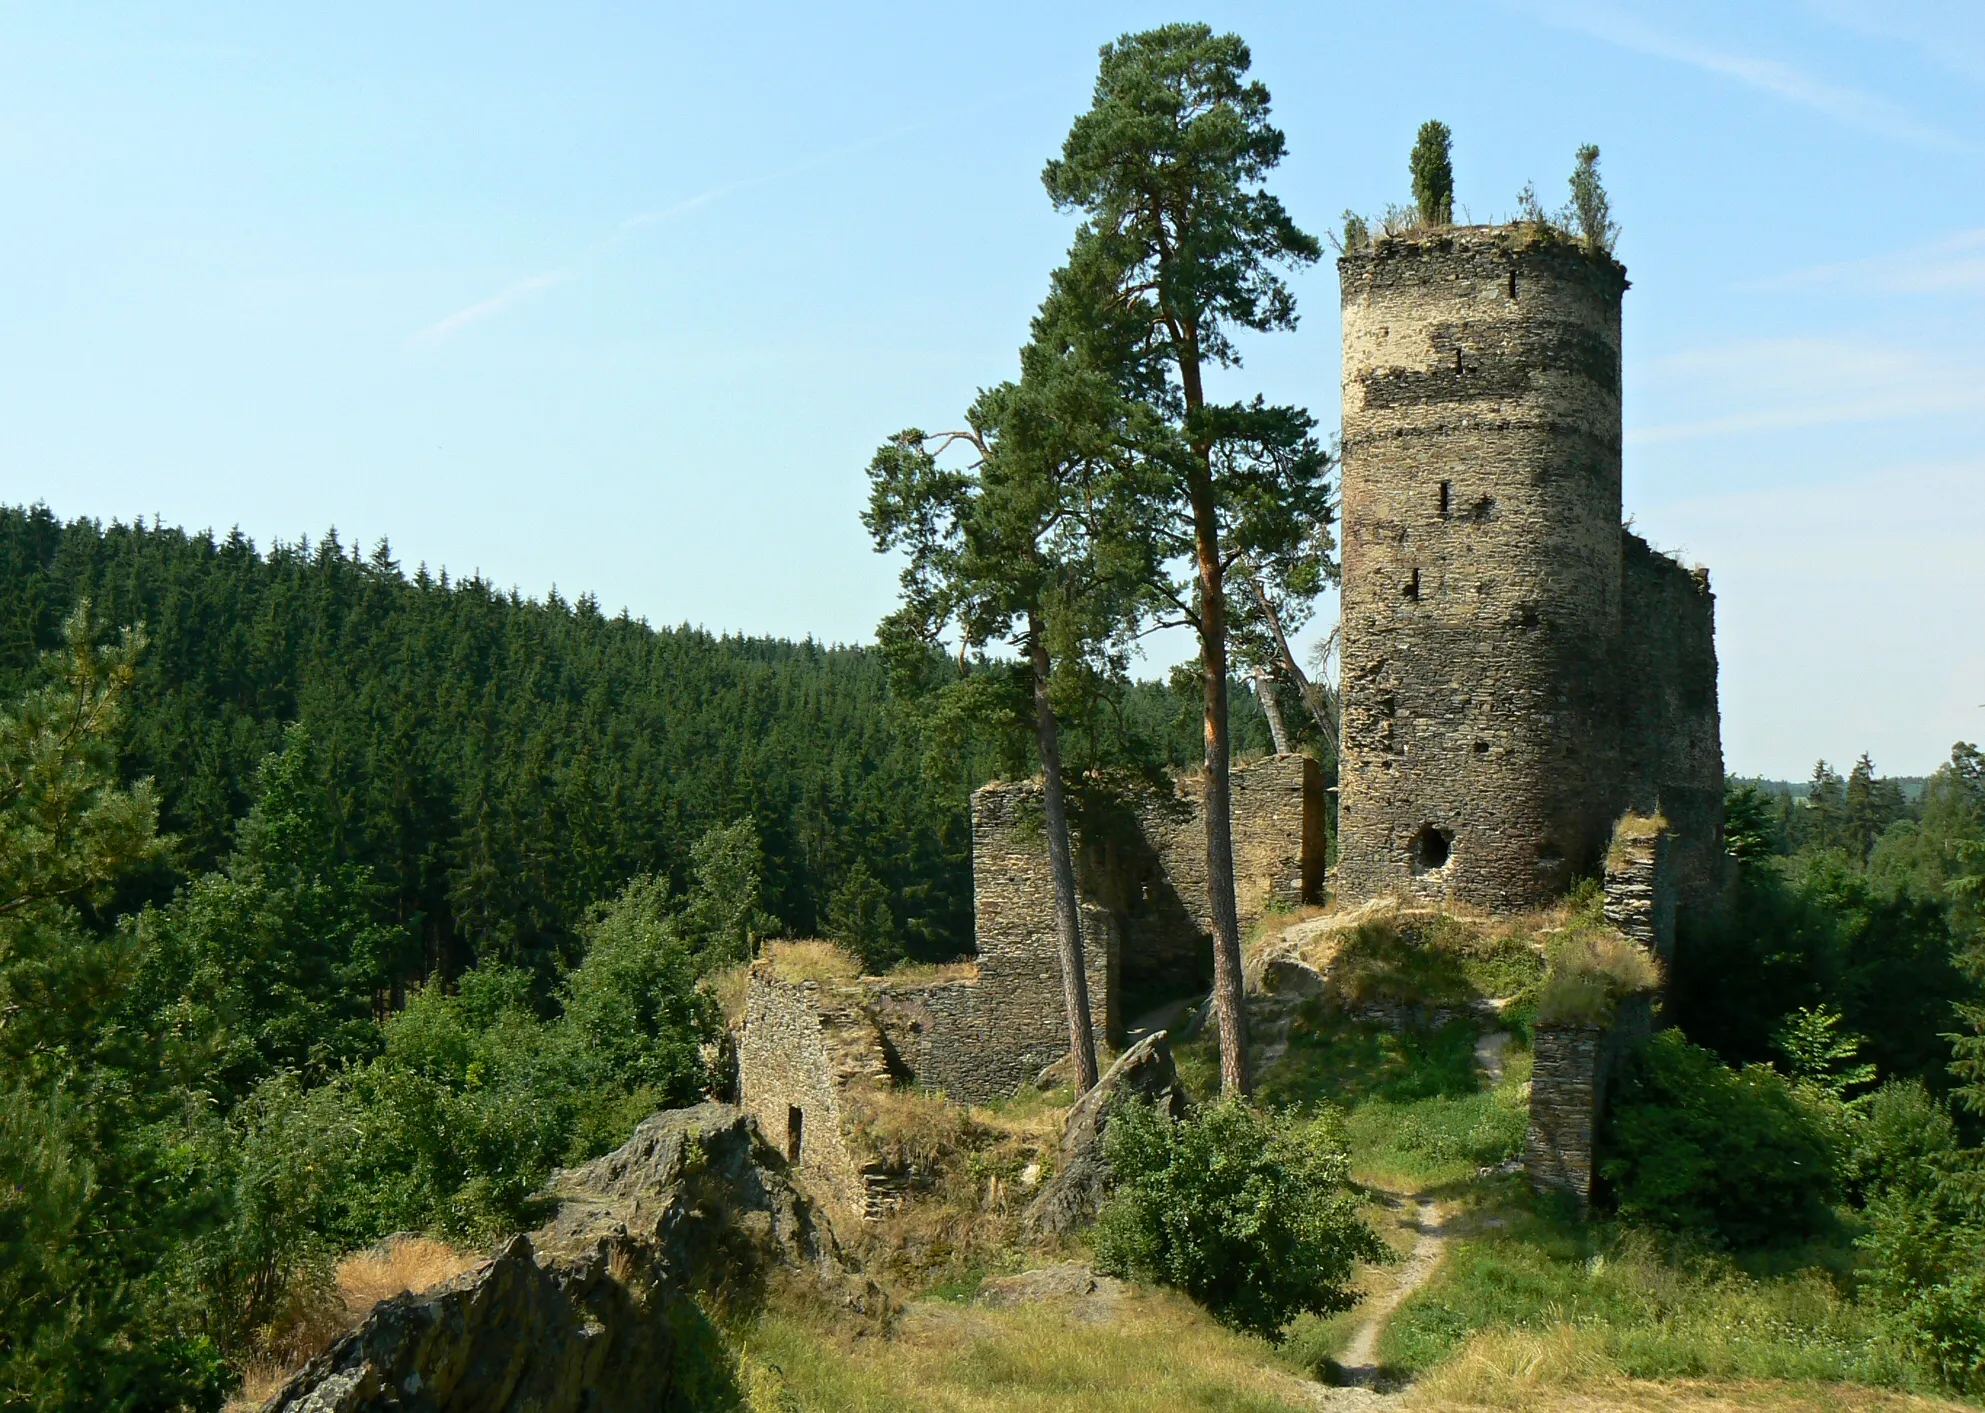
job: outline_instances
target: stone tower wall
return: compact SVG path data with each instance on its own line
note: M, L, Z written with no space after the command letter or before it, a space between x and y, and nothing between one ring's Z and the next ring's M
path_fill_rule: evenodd
M1343 715L1338 886L1350 898L1391 892L1502 909L1538 905L1599 866L1617 804L1619 767L1615 654L1622 623L1620 300L1627 281L1619 264L1563 242L1536 242L1511 229L1470 228L1379 242L1340 261L1343 302Z

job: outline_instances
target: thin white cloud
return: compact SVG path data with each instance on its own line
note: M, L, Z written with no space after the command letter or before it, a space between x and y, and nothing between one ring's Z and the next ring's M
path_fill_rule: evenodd
M1650 396L1657 407L1686 407L1704 414L1661 421L1628 430L1627 442L1642 446L1730 435L1973 412L1985 409L1985 371L1974 357L1841 339L1797 338L1747 341L1656 358L1643 369Z
M513 283L494 295L459 309L422 329L410 337L409 343L421 347L433 347L445 341L471 324L504 311L529 294L565 282L573 273L568 269L560 269L538 275Z
M1585 3L1572 4L1562 0L1528 0L1521 7L1547 23L1644 54L1677 62L1728 78L1858 128L1915 145L1952 150L1969 150L1975 145L1910 115L1905 109L1877 95L1828 81L1784 61L1724 51L1660 29L1620 9Z
M1970 228L1921 245L1873 256L1810 266L1749 284L1745 288L1767 291L1846 286L1873 293L1949 295L1985 291L1985 228Z
M711 205L739 192L770 185L878 146L930 124L918 123L904 125L837 148L776 170L726 183L657 209L637 213L620 221L605 235L588 244L567 265L511 284L492 296L463 307L422 328L408 339L409 345L430 348L443 343L468 326L501 313L530 294L572 280L589 264L637 232ZM988 103L957 111L969 112L992 105ZM1004 94L992 102L1003 101L1012 94Z

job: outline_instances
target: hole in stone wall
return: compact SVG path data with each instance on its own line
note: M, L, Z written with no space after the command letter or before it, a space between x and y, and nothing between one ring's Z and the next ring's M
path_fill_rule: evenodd
M1515 270L1511 270L1508 276L1508 294L1511 299L1517 298L1517 274Z
M1477 757L1485 756L1490 752L1490 745L1487 741L1479 740L1473 743L1473 752Z
M1494 497L1484 496L1475 503L1470 512L1471 518L1478 522L1486 522L1497 518L1498 505Z
M1411 573L1405 592L1406 599L1418 602L1421 595L1421 571L1415 567Z
M1430 823L1423 826L1412 841L1412 866L1415 874L1435 871L1444 868L1452 858L1452 831L1444 830Z
M1452 496L1452 482L1444 480L1440 483L1439 492L1439 516L1443 519L1449 518L1451 512Z
M1541 620L1540 614L1534 605L1523 605L1518 612L1517 619L1519 625L1525 629L1534 629L1540 626Z
M788 1161L795 1164L799 1162L802 1150L804 1118L803 1110L798 1106L789 1106L788 1113L786 1151Z
M1461 374L1464 370L1463 357L1463 350L1458 345L1455 351L1454 369L1457 374Z

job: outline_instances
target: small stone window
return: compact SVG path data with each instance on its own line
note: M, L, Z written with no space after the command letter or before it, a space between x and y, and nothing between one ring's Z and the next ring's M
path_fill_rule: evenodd
M1454 361L1454 370L1457 375L1464 373L1464 358L1463 349L1458 345L1455 350Z
M1439 871L1447 866L1452 858L1453 832L1430 823L1423 826L1413 838L1411 846L1411 858L1412 870L1416 875Z
M801 1156L803 1141L804 1113L800 1106L789 1105L788 1112L786 1144L786 1155L789 1163L797 1164Z
M1452 482L1444 479L1439 485L1439 517L1447 520L1451 515L1452 503Z
M1513 268L1508 275L1508 297L1513 300L1517 297L1517 273Z
M1497 500L1491 496L1484 496L1477 501L1470 511L1470 518L1479 523L1483 523L1497 518L1498 508Z
M1478 740L1473 743L1473 754L1478 757L1486 757L1490 751L1490 743L1485 740Z
M1405 591L1405 597L1411 601L1418 602L1421 597L1421 571L1416 567L1411 572Z

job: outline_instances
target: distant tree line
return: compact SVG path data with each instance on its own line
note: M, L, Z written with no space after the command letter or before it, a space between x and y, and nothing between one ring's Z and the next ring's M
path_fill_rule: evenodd
M385 987L494 960L549 978L576 956L585 909L642 873L689 887L695 846L709 831L751 821L761 859L767 929L810 936L866 908L872 959L945 959L971 951L968 792L988 779L1035 769L1030 737L932 707L929 682L874 649L710 634L606 615L591 597L528 599L479 578L403 572L383 542L367 555L336 537L259 549L238 532L221 537L156 526L59 520L40 506L0 509L0 697L14 697L44 678L40 654L60 644L63 619L87 597L102 631L142 624L148 643L135 660L116 745L121 778L153 780L169 848L125 879L107 914L171 891L226 858L256 791L257 772L293 722L307 727L333 855L370 871L369 907L395 938L379 972ZM1196 702L1161 683L1092 683L1071 714L1066 745L1076 774L1103 758L1179 768L1200 759ZM1236 747L1245 755L1271 750L1266 721L1246 693L1236 693ZM1007 665L983 665L994 692Z

